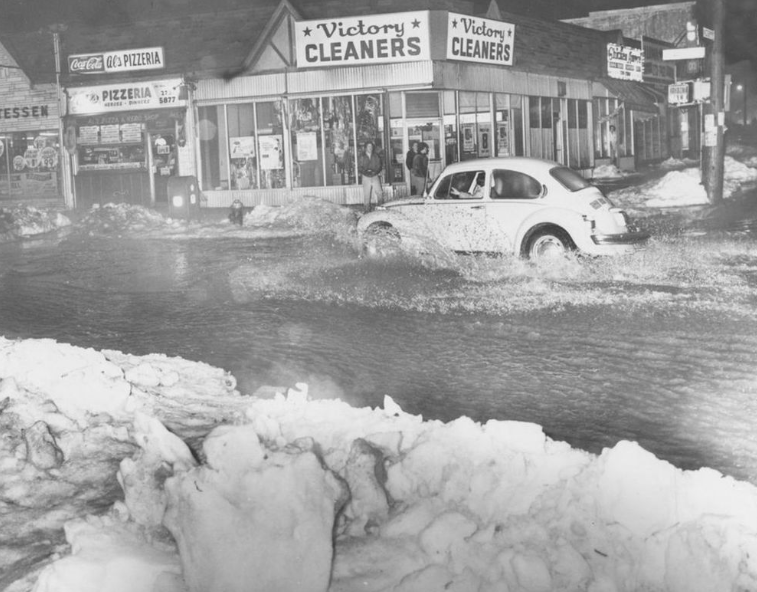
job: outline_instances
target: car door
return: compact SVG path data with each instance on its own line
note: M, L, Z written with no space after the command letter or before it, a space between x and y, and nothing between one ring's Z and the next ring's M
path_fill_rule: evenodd
M531 175L517 170L500 167L491 170L489 185L489 199L486 204L486 232L484 236L488 242L488 250L495 251L512 251L514 247L513 242L523 221L538 209L544 207L541 198L544 193L544 187L541 182Z
M487 179L485 170L479 167L447 174L442 178L420 210L425 224L437 239L450 248L457 251L472 252L485 250L486 242L481 239L486 226L485 191Z

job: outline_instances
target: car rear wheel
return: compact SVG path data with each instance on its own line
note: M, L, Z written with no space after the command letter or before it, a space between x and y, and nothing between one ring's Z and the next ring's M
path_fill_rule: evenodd
M539 259L555 257L562 257L570 251L574 250L575 246L569 235L561 229L557 228L546 228L535 231L528 240L525 252L526 256L530 259Z
M395 228L388 224L373 224L365 230L363 241L363 250L364 254L370 257L379 257L397 254L400 250L401 237L399 233Z

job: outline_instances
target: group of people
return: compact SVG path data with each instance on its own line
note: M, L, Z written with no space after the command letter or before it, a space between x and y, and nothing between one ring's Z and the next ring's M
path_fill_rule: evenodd
M365 211L370 211L372 202L379 203L382 190L380 175L383 169L383 159L377 152L374 142L367 141L358 159L358 171L362 178ZM428 158L429 146L424 142L413 141L409 150L406 155L405 164L409 171L411 180L411 194L418 195L423 195L426 187L428 176Z

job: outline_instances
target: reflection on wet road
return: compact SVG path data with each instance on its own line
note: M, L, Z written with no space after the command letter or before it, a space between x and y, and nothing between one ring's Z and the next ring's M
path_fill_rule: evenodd
M310 238L247 239L220 237L198 239L150 240L83 237L0 245L0 333L10 337L51 337L83 346L117 349L137 354L159 352L204 361L233 371L243 393L252 394L261 386L308 382L315 397L339 397L357 405L379 405L388 393L408 411L444 421L464 414L478 420L511 419L538 422L554 438L597 452L621 439L635 440L656 454L686 468L708 466L757 483L757 313L757 245L747 238L681 238L655 242L644 252L613 260L571 260L538 265L508 258L461 257L432 265L409 259L373 261L358 258L350 245Z

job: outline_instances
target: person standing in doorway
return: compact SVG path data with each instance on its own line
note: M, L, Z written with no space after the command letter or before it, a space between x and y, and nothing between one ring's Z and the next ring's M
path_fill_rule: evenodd
M414 157L417 155L418 151L419 142L415 141L411 141L410 148L406 154L405 164L408 170L408 174L412 175L412 169ZM415 187L411 182L411 195L415 193Z
M358 162L358 170L362 177L362 183L364 194L364 207L366 212L371 211L371 206L372 194L375 195L375 202L378 206L382 193L382 187L379 175L383 167L383 161L376 152L374 143L371 140L365 143L364 150L360 155Z
M615 125L609 125L609 155L611 159L613 164L618 165L617 154L617 133Z
M415 156L413 160L413 165L411 169L411 179L416 195L422 196L425 192L428 173L428 158L429 146L424 142L419 143L419 152Z

